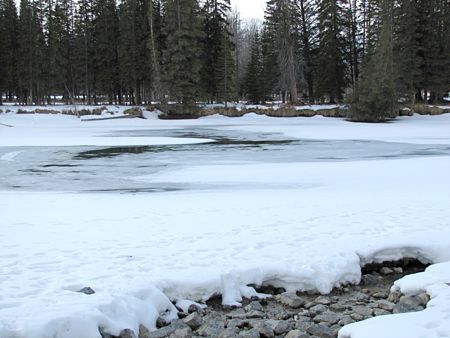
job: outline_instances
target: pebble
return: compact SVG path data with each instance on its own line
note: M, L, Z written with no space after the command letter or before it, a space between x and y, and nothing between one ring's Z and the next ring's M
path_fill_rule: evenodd
M295 292L285 292L280 295L279 300L283 305L289 306L293 308L299 308L303 305L305 304L305 300L297 295Z
M310 336L306 333L299 330L293 330L289 332L288 333L285 337L286 338L309 338Z
M157 320L158 329L151 332L144 326L140 325L138 335L130 329L125 329L120 332L120 336L115 336L105 333L103 329L98 330L103 338L198 338L202 337L233 338L334 338L341 327L374 316L378 316L423 310L430 298L425 292L415 295L403 295L397 291L389 293L393 281L403 276L405 271L394 268L378 268L379 274L374 271L362 275L361 286L350 285L334 290L330 295L319 295L311 291L300 294L283 290L266 287L269 294L275 294L274 298L259 300L255 298L243 300L243 307L225 307L220 304L220 298L208 301L208 307L204 309L194 304L177 313L180 318L168 323L162 317Z

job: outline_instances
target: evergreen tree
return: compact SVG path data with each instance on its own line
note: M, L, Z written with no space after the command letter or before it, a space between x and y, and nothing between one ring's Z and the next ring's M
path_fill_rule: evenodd
M165 0L165 22L164 31L167 38L164 54L165 68L165 78L170 95L179 102L185 105L192 105L200 96L200 72L202 65L200 60L202 51L201 41L203 37L202 32L202 19L200 15L200 8L197 0Z
M209 101L223 100L229 96L232 90L230 87L233 82L232 74L234 74L232 33L228 16L230 13L230 0L206 0L203 9L205 19L204 30L204 35L205 39L203 56L204 62L202 81L204 84L206 93Z
M119 79L118 41L119 31L118 18L116 4L114 0L99 0L95 5L94 34L94 44L95 48L94 59L94 70L96 93L106 94L109 104L116 102L120 104L122 101L121 89Z
M125 90L129 95L129 102L136 104L142 104L142 95L146 88L150 87L151 56L147 44L149 30L146 12L148 8L150 0L126 0L121 3L120 8L120 36L119 53L121 76L121 83Z
M415 103L416 93L419 88L421 74L420 65L422 61L420 56L421 50L418 28L419 23L418 0L399 0L398 6L395 10L395 20L396 24L394 28L394 59L396 74L396 87L398 95L413 104Z
M344 62L345 54L345 50L342 32L343 32L343 10L338 0L320 0L319 5L318 19L319 29L319 40L317 64L317 76L316 93L318 97L329 96L329 102L334 103L342 98L342 94L346 84L346 71Z
M297 86L299 70L299 59L297 54L299 37L298 32L296 9L294 1L290 0L269 0L267 4L265 20L266 19L267 28L271 33L273 48L277 55L278 75L278 87L281 92L290 94L290 103L297 103Z
M0 33L2 44L0 51L0 106L2 103L3 94L5 94L7 100L10 101L17 88L16 62L17 56L17 19L17 10L14 0L0 0Z
M94 4L92 0L79 0L78 5L77 3L78 10L74 18L75 21L74 26L74 81L76 88L76 92L82 97L83 103L91 104L92 96L94 89L94 76L93 72L94 68Z
M263 76L261 44L259 33L255 32L251 47L250 61L247 67L245 79L245 92L248 99L251 103L257 104L264 101L264 95L263 88L261 80Z
M149 76L152 78L152 83L151 90L156 100L165 101L163 93L163 83L161 77L161 68L163 59L162 54L165 44L165 40L163 34L163 19L161 1L159 0L149 0L147 4L148 5L147 16L147 20L149 32L147 39L147 47L150 55L151 61Z
M298 0L298 14L300 21L300 43L304 64L304 77L307 83L307 95L310 101L314 98L314 78L313 74L314 70L314 65L313 61L314 57L315 42L317 34L316 14L315 1L311 0Z
M49 12L47 22L48 27L47 38L48 85L48 89L52 95L56 95L60 93L64 93L63 98L67 104L74 94L73 68L72 58L73 52L73 43L72 8L71 3L66 0L57 1L54 8L49 8Z
M361 76L355 87L350 99L350 105L349 116L352 121L363 122L381 122L387 119L395 116L395 111L396 101L393 69L392 36L392 9L390 0L382 0L382 16L381 27L379 31L379 39L375 45L373 54L363 67Z
M20 7L20 13L18 31L18 46L17 63L18 89L21 102L29 104L33 102L38 104L43 102L43 93L45 92L44 73L45 64L44 60L45 56L45 43L43 31L42 3L38 1L30 3L29 0L21 0Z

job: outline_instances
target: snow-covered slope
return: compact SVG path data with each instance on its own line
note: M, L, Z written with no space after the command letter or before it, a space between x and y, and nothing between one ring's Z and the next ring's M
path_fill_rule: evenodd
M134 178L143 182L214 183L229 184L233 189L196 190L153 194L96 194L0 191L0 337L5 338L99 338L98 326L116 335L124 328L138 329L139 323L153 329L159 312L175 309L168 299L203 300L215 293L222 293L227 303L235 303L254 292L246 285L266 283L301 290L317 289L325 293L341 283L359 283L360 266L368 262L412 256L428 262L441 263L431 267L423 274L405 278L395 285L405 292L428 291L432 299L425 311L413 314L386 316L348 326L341 330L340 337L381 337L412 338L450 337L449 317L450 313L448 263L450 259L450 156L388 160L339 162L242 164L197 165L158 174ZM295 137L319 139L371 139L429 144L448 144L450 140L450 116L402 118L390 124L375 125L353 124L337 119L315 118L276 119L250 115L238 118L211 117L193 121L123 120L84 123L73 117L0 114L0 122L15 127L0 127L0 146L10 146L12 150L2 157L1 167L18 157L13 146L38 144L53 145L96 145L151 144L162 141L147 137L110 137L112 131L144 129L181 129L193 125L211 128L276 132ZM201 139L171 138L162 142L201 142ZM94 295L76 292L87 285L96 291Z

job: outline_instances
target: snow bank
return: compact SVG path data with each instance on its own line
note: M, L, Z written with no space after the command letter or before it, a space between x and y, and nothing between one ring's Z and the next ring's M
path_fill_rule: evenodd
M0 192L0 338L42 338L47 337L80 338L99 338L98 326L115 335L125 328L136 330L140 323L153 329L158 314L167 312L168 319L175 314L171 301L202 301L214 294L222 294L225 303L236 304L245 296L256 295L249 284L282 286L289 290L318 290L325 293L342 284L360 282L361 264L410 256L438 264L421 274L403 279L395 284L403 291L426 290L432 298L426 310L415 314L386 316L342 328L341 337L404 337L413 338L450 337L449 318L448 263L450 259L449 156L409 159L359 162L277 163L203 166L199 164L159 175L137 178L149 184L167 182L186 184L224 184L232 188L150 194L81 194L37 192ZM1 129L0 145L67 144L120 144L120 138L109 137L114 131L144 129L181 129L188 126L274 132L301 138L326 139L374 139L387 141L449 144L449 116L415 117L380 125L353 124L337 119L316 118L274 119L248 116L242 119L212 118L193 121L121 120L83 123L69 116L45 116L2 114L0 120L15 127ZM13 161L19 154L13 151L2 156L2 161ZM88 285L96 294L88 295L76 291ZM150 138L136 137L136 145L155 141Z
M348 325L339 331L339 338L376 338L380 337L387 338L410 337L432 338L433 337L450 337L450 262L433 265L427 268L425 272L407 276L395 282L393 289L398 290L406 294L417 294L420 292L426 291L431 298L426 309L421 312L391 315L373 318L365 321Z

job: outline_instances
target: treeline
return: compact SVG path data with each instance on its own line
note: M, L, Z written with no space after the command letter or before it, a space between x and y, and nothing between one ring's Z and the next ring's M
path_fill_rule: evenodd
M201 7L197 0L125 0L118 3L114 0L21 0L18 13L14 0L0 0L0 94L9 101L17 101L24 104L51 104L57 96L67 103L78 101L89 104L104 102L123 104L127 103L138 104L166 100L191 103L199 99L213 101L234 99L234 58L233 37L229 20L230 8L229 0L203 0Z
M268 0L263 23L241 21L237 13L231 13L229 0L122 0L119 5L115 0L21 0L18 11L14 0L0 0L0 98L26 104L50 104L59 96L65 102L137 104L159 101L174 101L186 104L197 102L225 102L243 99L256 103L278 98L286 102L341 102L345 97L356 106L362 102L374 104L384 97L393 102L441 101L450 89L450 2L446 0Z

